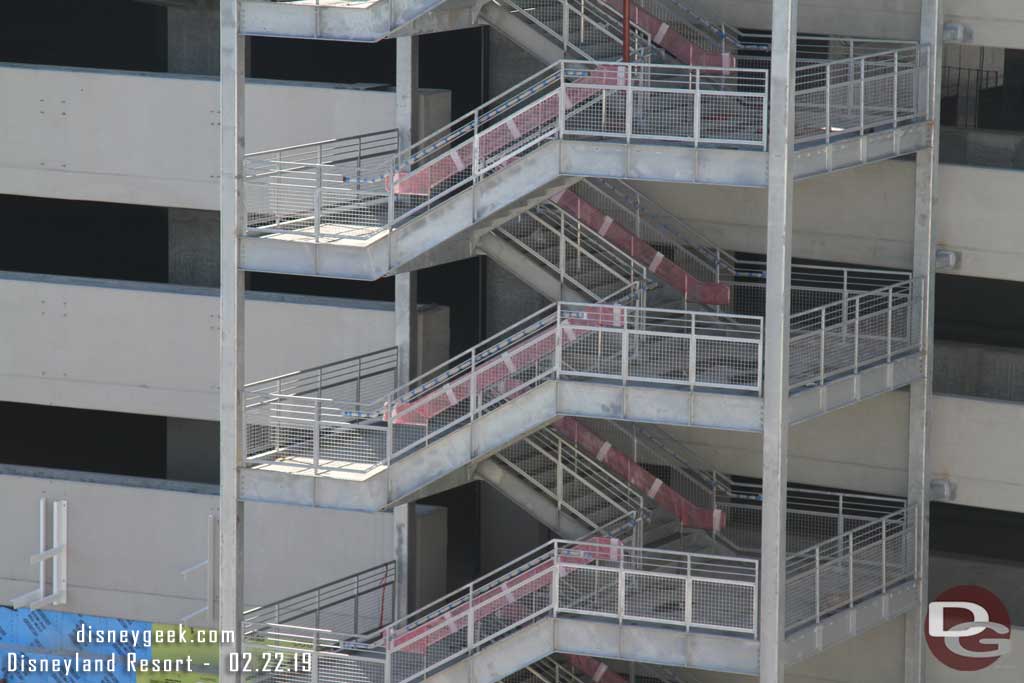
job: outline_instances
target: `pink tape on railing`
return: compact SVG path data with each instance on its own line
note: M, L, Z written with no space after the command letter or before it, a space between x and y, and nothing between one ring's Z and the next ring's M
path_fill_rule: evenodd
M575 418L563 417L551 424L553 428L587 455L595 459L627 482L635 489L652 499L678 519L682 526L717 531L725 525L724 515L719 511L700 507L685 498L612 445L587 428Z
M553 196L552 200L579 220L583 225L599 234L684 295L686 299L709 305L726 305L730 302L731 290L728 285L719 283L705 283L691 275L639 237L570 190L565 190Z
M479 157L485 160L496 152L558 117L559 94L556 90L502 122L494 125L479 134ZM467 140L446 154L411 172L396 173L395 184L395 194L420 195L429 195L435 187L472 166L473 156L473 140ZM605 65L598 67L586 76L566 85L566 109L570 108L598 94L598 90L572 87L586 85L625 85L625 68Z
M521 609L517 603L521 598L548 587L552 584L554 560L548 559L480 595L473 596L473 618L475 623L501 610ZM470 609L468 602L464 602L428 621L403 632L392 634L391 652L424 653L428 647L461 630L466 628ZM598 537L566 548L554 548L559 554L559 568L562 575L574 571L573 565L588 565L596 561L618 561L621 557L622 542L616 538Z
M726 52L714 52L703 49L683 36L669 25L641 8L631 5L631 23L649 33L654 43L662 47L683 64L695 66L710 66L732 68L735 64L733 56ZM623 10L623 0L601 0L606 4L612 7L621 14Z
M417 425L426 425L429 419L467 399L472 388L472 377L476 376L476 387L478 392L491 387L509 377L518 371L538 361L555 350L556 330L550 329L541 332L511 347L506 351L479 365L474 371L462 374L458 378L407 403L399 404L394 407L392 414L394 424ZM573 323L586 326L623 327L625 319L625 309L618 307L596 306L580 306L578 319L561 325L563 342L573 342L580 332L575 330Z
M626 679L616 672L611 670L605 663L591 657L583 655L562 655L572 667L585 674L595 683L626 683Z

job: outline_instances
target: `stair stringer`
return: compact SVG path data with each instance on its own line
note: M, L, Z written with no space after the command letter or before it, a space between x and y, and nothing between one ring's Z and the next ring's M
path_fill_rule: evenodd
M505 269L518 277L521 282L525 283L547 299L553 301L567 301L583 303L590 301L587 297L570 286L568 282L562 282L550 270L545 268L505 240L491 232L479 237L477 244L478 249Z
M556 533L561 538L581 538L591 530L562 511L553 501L511 473L493 457L478 464L474 472L477 478L491 485L546 527Z

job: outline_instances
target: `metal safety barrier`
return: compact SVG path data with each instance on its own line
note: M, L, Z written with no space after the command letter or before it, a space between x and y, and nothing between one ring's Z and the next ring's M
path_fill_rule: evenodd
M577 139L767 150L768 69L764 68L712 67L565 60L554 64L405 149L389 154L394 144L394 131L247 155L245 172L246 234L318 242L351 240L361 244L399 227L469 187L517 162L551 139ZM930 115L925 79L928 49L916 46L850 58L805 64L796 70L796 145L817 144L923 119Z

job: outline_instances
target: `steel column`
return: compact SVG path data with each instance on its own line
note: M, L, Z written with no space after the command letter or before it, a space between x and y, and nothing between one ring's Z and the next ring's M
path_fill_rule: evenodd
M916 508L919 519L917 540L915 550L920 579L918 586L919 605L906 616L905 682L921 683L925 680L924 627L928 596L929 481L927 456L930 400L933 363L932 344L934 324L935 239L933 217L939 139L936 114L939 110L943 13L942 0L921 0L920 43L929 49L927 68L923 83L918 85L918 94L928 87L931 146L916 154L913 275L922 277L921 333L922 377L910 386L908 480L907 501L908 509Z
M760 587L760 654L759 671L761 683L776 683L784 679L785 598L786 500L788 465L789 408L788 404L792 229L793 221L793 156L795 89L795 61L798 0L772 0L772 43L770 77L770 118L768 134L768 157L767 269L764 346L764 388L762 546Z
M243 407L241 394L244 383L244 273L240 267L240 233L244 212L242 198L243 191L245 43L239 32L241 0L220 0L220 158L220 366L219 370L220 472L218 579L219 583L217 617L218 628L235 633L235 643L221 645L220 681L240 683L244 677L228 668L228 655L242 650L241 616L243 605L243 507L239 497L239 469L244 457Z

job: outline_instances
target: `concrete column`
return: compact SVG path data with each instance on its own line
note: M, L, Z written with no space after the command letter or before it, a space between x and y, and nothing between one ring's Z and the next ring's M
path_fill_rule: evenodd
M399 132L400 147L406 147L419 138L422 132L416 129L419 120L417 91L419 86L419 36L404 36L396 39L396 126Z
M772 45L770 75L769 172L767 225L767 273L765 313L762 544L760 588L760 680L764 683L776 683L784 679L782 648L785 636L786 495L788 471L789 406L789 340L790 284L793 217L793 192L794 80L798 0L772 0Z
M933 215L936 198L935 186L939 153L938 116L940 101L943 10L941 0L921 0L921 44L930 48L928 70L925 79L930 85L930 97L932 117L935 124L930 131L932 147L916 154L914 247L913 268L914 276L923 278L921 331L923 350L923 378L910 386L908 477L907 504L918 506L920 527L918 553L918 565L921 577L918 589L919 606L906 616L905 680L909 683L923 683L925 679L924 632L928 598L929 484L927 457L930 401L934 363L933 345L934 323L935 239Z
M226 659L232 651L241 652L241 617L243 606L243 507L239 497L239 466L244 456L241 390L244 384L244 277L240 265L240 223L244 213L241 200L244 146L244 43L239 36L241 0L220 0L220 105L221 109L220 256L220 390L219 412L220 426L220 538L218 558L218 628L236 633L235 643L221 646L220 683L241 683L244 675L230 672Z
M407 148L419 137L418 120L419 43L417 35L396 38L396 127L399 133L399 148ZM414 363L418 357L417 340L417 273L399 273L395 278L395 343L398 348L399 384L405 384L419 372ZM394 534L396 569L396 614L399 618L415 607L415 504L398 505L394 510Z

